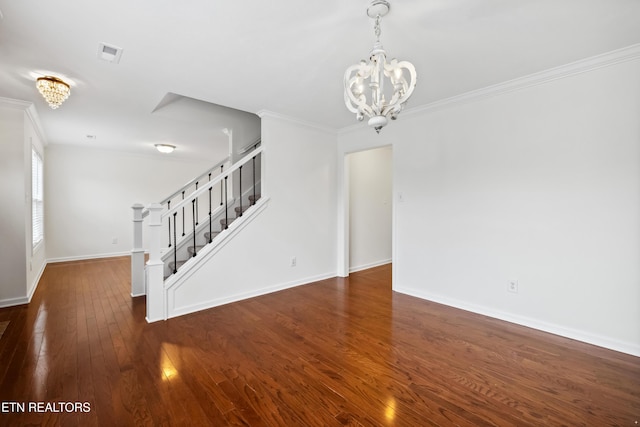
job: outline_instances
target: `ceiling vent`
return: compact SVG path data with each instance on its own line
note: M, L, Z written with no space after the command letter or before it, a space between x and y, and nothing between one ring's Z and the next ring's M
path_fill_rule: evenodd
M104 43L100 43L97 55L99 59L109 62L114 63L119 63L122 53L122 48Z

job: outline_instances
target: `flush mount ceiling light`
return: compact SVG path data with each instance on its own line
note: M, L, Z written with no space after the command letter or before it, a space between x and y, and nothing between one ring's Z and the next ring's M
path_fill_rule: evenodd
M56 77L48 76L37 78L36 85L39 91L52 109L56 109L70 96L70 85Z
M415 68L410 62L393 59L388 63L386 59L386 53L380 41L381 30L380 26L381 18L389 12L390 6L386 0L374 0L367 9L367 15L375 20L374 30L376 37L376 41L370 53L369 63L363 60L358 64L350 66L345 72L344 83L344 97L347 108L356 115L357 120L362 121L365 115L369 117L368 125L372 127L379 133L382 128L388 124L388 118L395 120L414 90L416 83L416 73ZM385 80L390 83L385 87ZM365 92L368 86L370 93Z
M174 145L166 144L155 144L156 149L160 152L163 153L170 153L174 151L176 147Z

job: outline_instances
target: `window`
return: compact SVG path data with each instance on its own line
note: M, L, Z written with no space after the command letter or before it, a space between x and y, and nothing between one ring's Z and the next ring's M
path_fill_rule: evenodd
M32 247L34 248L43 240L44 232L43 228L44 219L43 186L43 163L42 158L38 152L32 148Z

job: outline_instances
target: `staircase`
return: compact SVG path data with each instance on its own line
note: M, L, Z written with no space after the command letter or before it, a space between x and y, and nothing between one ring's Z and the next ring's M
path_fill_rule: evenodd
M247 202L243 203L242 208L234 199L230 204L230 210L232 207L233 216L224 218L225 214L224 210L211 214L212 226L210 232L208 223L200 224L196 229L195 246L192 239L187 236L186 240L178 241L178 246L173 246L175 250L168 247L164 252L162 259L165 264L164 277L165 281L178 272L181 267L191 258L196 257L199 252L210 244L214 244L214 240L226 230L237 219L243 216L260 198L260 194L252 194L246 197Z
M260 212L265 204L261 197L262 183L262 148L259 141L241 152L247 153L242 159L233 164L227 158L192 180L160 202L146 206L139 204L134 205L134 248L132 252L132 270L131 274L132 296L147 295L147 322L167 319L167 292L180 281L188 280L188 272L211 255L221 243L233 237L251 217ZM143 233L146 229L149 248L143 248ZM145 265L145 252L150 257Z

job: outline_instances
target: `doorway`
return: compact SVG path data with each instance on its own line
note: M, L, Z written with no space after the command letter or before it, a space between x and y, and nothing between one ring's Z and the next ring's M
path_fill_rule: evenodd
M391 145L352 153L345 155L345 188L347 195L348 205L346 221L348 225L347 243L348 269L349 273L390 263L392 259L392 149Z

